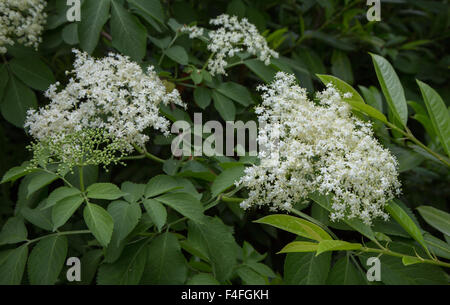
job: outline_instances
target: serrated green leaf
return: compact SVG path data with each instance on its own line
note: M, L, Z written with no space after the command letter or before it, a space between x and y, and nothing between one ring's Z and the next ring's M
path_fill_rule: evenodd
M212 267L214 276L218 281L222 282L226 280L231 276L233 268L236 264L237 254L236 249L237 245L231 232L227 226L225 226L221 220L217 218L213 218L208 216L209 217L205 217L204 223L200 224L192 221L188 221L188 241L191 244L207 257Z
M184 284L187 277L187 266L186 261L181 252L180 246L178 241L174 234L168 232L159 236L152 240L148 247L148 259L141 282L141 284Z
M183 47L179 46L173 46L168 49L164 51L164 54L168 56L169 58L182 65L186 65L189 63L189 59L188 55L186 51Z
M111 264L102 264L99 269L98 273L97 282L100 285L137 285L141 280L148 257L148 239L129 246L124 250L119 260Z
M166 209L161 203L156 200L152 199L146 199L142 202L147 212L151 219L155 224L158 229L158 231L161 231L161 229L164 225L166 223L167 217L167 213Z
M43 91L47 90L50 85L56 82L54 75L50 68L42 61L37 57L31 58L16 58L12 59L9 63L12 71L16 76L26 84L31 87L35 89Z
M145 55L146 51L146 46L147 30L136 17L131 14L117 1L113 0L111 10L111 27L112 45L122 53L129 56L136 61L141 61Z
M11 75L9 79L7 87L6 87L3 99L0 105L1 112L4 118L9 122L15 126L19 128L23 128L27 113L28 110L37 107L37 100L34 92L15 77Z
M212 94L212 98L214 103L215 110L216 109L224 121L234 121L236 113L236 109L234 104L232 100L220 93L216 90L213 90Z
M38 242L31 252L28 261L28 275L31 285L54 285L64 265L68 248L67 237L56 235L47 237Z
M23 220L17 217L10 217L3 226L2 230L0 233L0 245L11 244L21 242L27 240L28 233L23 221Z
M111 183L96 183L89 186L86 191L87 193L87 198L98 199L114 200L123 196L124 194L117 186Z
M215 178L215 179L211 186L211 196L214 197L218 196L218 195L226 190L235 184L235 182L239 180L244 174L244 166L236 166L225 170Z
M25 244L15 249L12 249L0 252L0 285L17 285L21 284L22 279L26 264L28 256L28 246L29 245Z
M102 246L106 247L110 242L113 231L114 223L112 217L108 213L108 212L101 207L95 204L87 203L83 213L86 224L89 229Z
M177 182L173 177L165 175L157 175L149 180L146 186L144 195L146 199L147 198L153 197L170 191L179 188L179 186Z
M117 238L115 238L118 244L129 235L131 231L135 228L138 223L141 216L141 209L138 203L130 203L123 201L115 201L110 203L107 210L111 216L114 222L114 226L113 235L117 235Z
M31 176L27 189L27 198L28 198L35 192L43 187L48 185L54 181L59 177L54 174L49 172L37 172L30 175Z
M204 218L203 207L200 201L196 198L190 194L186 193L168 193L155 198L153 199L163 203L183 215L192 220L196 222L202 222Z
M252 104L253 104L253 100L249 91L247 88L237 83L231 82L223 82L215 89L225 96L240 104L244 106L248 106Z
M194 90L194 99L196 103L200 108L205 109L210 105L212 96L211 90L205 87L196 87Z
M111 0L98 0L96 1L84 1L81 10L81 14L82 18L79 24L78 31L80 46L83 50L90 54L94 51L98 43L102 29L105 24L109 18L109 15Z
M69 218L74 214L76 210L80 207L84 200L83 196L77 195L72 196L64 198L60 200L54 205L52 209L52 213L53 231L54 231L66 223Z

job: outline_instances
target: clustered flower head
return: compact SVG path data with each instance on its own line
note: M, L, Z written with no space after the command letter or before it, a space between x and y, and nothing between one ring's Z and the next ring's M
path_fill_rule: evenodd
M367 224L371 224L372 219L380 217L386 220L389 216L383 211L387 202L400 194L396 159L374 138L370 123L365 122L352 115L350 106L343 99L343 94L331 85L317 95L316 101L309 100L305 90L297 85L294 76L279 72L269 86L260 86L263 100L262 105L256 108L260 126L258 137L260 164L246 168L244 176L236 184L249 188L249 198L241 203L241 207L245 209L255 206L270 205L272 210L289 210L295 203L304 201L313 191L333 197L331 220L359 218ZM350 93L345 93L346 98Z
M47 2L43 0L0 0L0 54L3 54L7 52L6 45L14 45L15 41L28 47L29 46L36 48L42 40L41 36L47 17L44 11Z
M203 35L204 31L204 29L194 25L193 26L189 26L183 25L180 30L183 33L187 33L189 34L189 38L192 39L197 38Z
M209 31L209 36L210 40L207 47L214 55L208 62L208 70L213 75L219 74L226 75L225 67L229 64L226 59L232 57L240 52L246 51L251 54L256 56L267 65L269 65L271 57L278 58L278 53L268 47L267 42L263 36L259 33L256 27L245 18L243 18L239 21L238 17L223 14L215 18L210 20L210 24L220 27L215 30ZM182 32L189 32L190 39L203 35L203 29L196 26L182 27Z
M106 57L99 59L95 59L75 49L76 58L74 64L74 70L66 73L71 76L67 84L62 90L58 90L59 83L50 86L45 94L51 101L47 106L37 110L29 110L27 116L25 127L36 140L43 143L49 140L62 142L69 135L77 135L82 139L87 139L83 133L87 130L99 130L102 137L114 140L114 147L119 151L132 152L135 145L142 147L150 139L144 132L148 127L169 134L169 121L159 114L159 105L172 103L185 107L177 90L167 91L165 85L158 77L152 66L148 67L145 73L138 64L131 61L126 57L111 53ZM68 154L72 154L77 148L71 148L66 150ZM109 139L102 139L104 145Z

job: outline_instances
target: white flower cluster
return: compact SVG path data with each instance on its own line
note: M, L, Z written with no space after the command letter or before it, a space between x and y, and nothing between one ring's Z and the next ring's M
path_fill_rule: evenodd
M225 68L228 64L226 59L235 55L240 52L246 51L251 54L256 56L267 65L269 65L271 57L278 58L278 53L268 47L267 42L263 36L259 33L256 27L245 18L240 20L235 16L230 16L226 14L222 14L216 18L210 20L210 24L220 27L209 32L209 36L210 40L207 47L214 55L208 62L208 70L213 75L220 74L227 75ZM203 29L194 26L192 27L183 27L181 31L190 33L190 38L194 38L203 35Z
M126 148L130 153L133 149L133 145L143 146L149 138L143 131L150 127L168 134L169 121L160 115L158 106L161 102L166 105L170 103L185 106L181 100L178 90L168 93L163 83L158 77L152 66L148 66L146 74L137 63L132 62L126 57L112 53L101 59L95 59L75 49L76 58L74 65L74 70L66 73L73 76L63 90L57 91L58 82L47 90L46 95L51 101L47 106L38 110L29 110L25 125L31 135L38 140L50 139L61 134L71 134L86 129L103 129L113 137L127 144Z
M41 36L47 16L44 12L46 1L42 0L0 0L0 54L3 54L7 52L6 45L14 45L14 40L25 46L31 46L37 49L38 45L42 41Z
M189 34L189 38L192 39L199 37L203 35L204 29L196 26L189 26L183 25L180 30L183 33L187 33Z
M289 210L294 203L303 201L310 194L317 191L333 197L331 220L359 218L369 225L377 217L387 219L388 215L384 211L384 207L388 201L400 194L400 184L398 180L397 162L387 149L383 148L373 136L370 123L364 122L352 115L350 106L342 100L343 95L330 85L322 92L318 93L316 102L308 100L306 90L296 85L294 76L279 72L276 76L274 82L268 86L261 86L263 102L256 110L260 125L258 137L260 165L246 168L245 175L236 184L249 188L249 198L241 203L241 207L245 209L255 206L270 205L272 210Z

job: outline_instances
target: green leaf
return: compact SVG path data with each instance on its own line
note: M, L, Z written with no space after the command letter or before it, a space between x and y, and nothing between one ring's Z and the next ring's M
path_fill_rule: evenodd
M211 274L207 273L200 273L192 276L193 277L189 279L186 284L189 285L220 285L220 284Z
M434 254L440 257L447 258L445 259L450 259L450 243L448 243L437 238L428 233L425 233L424 236L425 241L427 245Z
M359 285L366 284L365 280L362 273L358 271L354 264L351 262L350 257L347 255L337 260L330 271L327 281L327 284L332 285Z
M425 243L422 233L418 227L406 212L406 211L401 208L398 204L392 201L386 206L386 209L389 213L405 230L408 234L412 237L428 252L428 249Z
M405 256L402 257L402 262L404 266L407 266L419 263L422 263L423 261L417 257Z
M223 282L227 280L231 276L233 269L236 264L237 254L236 247L238 247L230 230L219 218L214 218L207 216L209 217L205 217L204 223L200 224L192 221L188 221L188 240L190 244L206 255L212 267L214 276L218 281Z
M382 90L388 104L395 117L400 121L403 126L406 126L407 122L408 114L408 110L403 88L399 79L395 71L389 62L384 58L375 54L371 54L376 73Z
M294 252L292 253L299 252L316 252L318 248L318 243L314 242L300 241L295 241L288 244L281 249L277 254L284 253L289 253Z
M42 208L42 209L46 209L53 206L60 201L66 198L81 194L81 191L73 187L72 187L63 186L58 188L51 192L47 199L45 204Z
M450 157L450 115L447 109L446 105L440 96L435 90L425 83L417 80L419 86L427 109L434 129L440 140L442 146L449 157Z
M318 241L327 240L332 240L331 236L320 227L310 222L300 218L288 215L278 214L274 214L262 218L255 221L255 222L270 225L275 227L295 234L301 236L314 240Z
M173 177L165 175L159 175L150 179L147 184L145 190L145 198L153 197L170 191L179 188L179 186L177 182Z
M314 253L289 253L286 257L284 265L284 283L288 285L322 285L326 283L331 263L331 253L325 253L319 256L315 256Z
M112 4L111 27L112 45L122 53L129 56L136 61L141 61L145 55L146 51L146 46L147 30L140 22L138 18L129 13L117 0L113 0Z
M123 196L124 194L117 186L111 183L97 183L90 185L87 189L87 198L98 199L114 200Z
M22 279L26 264L28 255L28 248L27 243L15 249L12 249L0 252L0 285L17 285L21 284Z
M450 214L443 211L435 208L431 206L419 206L417 209L426 222L431 226L443 233L443 234L450 235Z
M115 201L108 205L107 211L111 216L114 222L114 227L113 234L118 236L113 240L116 240L118 244L128 236L138 223L141 216L141 209L138 203L130 203L123 201Z
M337 50L333 50L331 61L332 65L331 69L332 73L342 79L346 82L351 84L355 81L354 80L351 63L347 55L343 52Z
M3 100L0 104L1 113L6 120L15 126L19 128L23 128L27 112L29 109L37 107L37 101L34 92L15 77L11 75L8 82L8 86L6 87L4 96Z
M159 0L127 0L128 2L147 15L151 16L153 18L162 24L164 23L165 16L164 15L164 11Z
M244 174L244 166L236 166L225 170L215 178L215 179L211 186L211 196L214 197L218 196L218 195L226 190L235 184L235 182L239 180Z
M188 58L189 60L188 55L186 51L183 47L179 46L173 46L163 52L169 57L169 58L182 65L186 65L189 63Z
M121 188L122 192L127 195L122 196L128 202L132 203L136 202L144 196L144 194L146 186L145 184L140 184L134 183L127 181L126 181L122 183Z
M18 179L34 171L33 169L29 169L28 163L20 166L14 167L8 170L4 175L0 183L0 184L8 182L13 182Z
M249 59L251 60L246 60L244 63L250 70L263 80L264 82L269 83L272 81L274 76L275 76L276 72L274 69L269 66L267 66L258 59Z
M31 285L54 285L64 265L68 249L67 239L65 236L55 235L44 238L38 242L31 252L28 261L28 275Z
M343 94L348 92L352 94L353 95L349 98L344 98L345 101L352 101L356 103L361 103L365 104L364 100L358 92L350 85L344 81L336 77L329 75L327 75L317 74L317 76L326 86L328 83L332 83L334 87L338 90Z
M65 26L62 31L62 37L65 43L69 44L70 45L74 45L79 44L78 29L78 23L70 23Z
M164 284L177 285L184 284L187 277L187 265L184 256L182 255L180 246L176 236L172 233L167 232L155 238L148 247L148 259L141 282L141 284Z
M86 224L89 229L102 246L106 247L110 242L113 231L114 223L112 217L108 213L108 212L101 207L95 204L87 203L83 213Z
M223 82L215 89L225 96L244 106L248 106L252 104L253 104L253 100L249 91L247 88L237 83L231 82Z
M249 267L255 271L259 274L264 276L267 277L275 278L276 276L276 275L271 268L264 264L253 261L248 261L243 264Z
M50 85L56 82L54 75L50 68L42 61L37 57L30 58L23 57L25 58L16 58L12 59L9 63L11 69L16 76L26 84L31 87L35 89L43 91L47 90Z
M23 221L17 217L10 217L3 226L2 230L0 233L0 245L11 244L21 242L27 240L28 233Z
M176 211L190 219L196 222L202 222L204 217L203 211L203 207L200 201L196 198L190 194L186 193L168 193L161 196L154 198L156 200L163 203L168 206L172 208Z
M83 203L84 199L81 195L75 195L70 197L67 197L59 201L54 205L52 209L52 213L53 231L56 231L60 226L64 225L67 221L75 212L80 206Z
M196 87L194 90L194 99L196 103L200 108L205 109L210 105L212 96L211 90L205 87Z
M137 285L141 280L148 257L148 239L135 243L126 248L123 252L119 260L111 264L102 264L99 269L98 273L97 282L100 285Z
M236 269L237 276L238 275L242 280L244 285L265 285L266 283L265 278L260 275L250 268L244 265L240 266Z
M98 0L96 1L84 1L81 10L81 15L82 17L78 27L78 34L79 38L80 46L83 50L90 54L94 51L98 43L102 29L104 25L107 21L109 17L110 6L111 0Z
M27 198L28 198L35 192L43 187L48 185L54 181L59 177L55 175L55 174L47 172L38 172L30 174L31 178L27 188Z
M319 243L316 255L317 256L324 252L332 251L345 250L356 250L361 249L362 245L358 243L350 243L345 241L337 240L323 240L319 242Z
M25 219L29 222L38 227L48 231L52 231L53 229L53 224L51 218L51 210L42 210L39 205L38 207L34 209L29 209L31 208L24 206L20 211L20 212Z
M7 68L7 64L0 64L0 103L1 103L4 93L4 91L6 87L9 80L9 72Z
M103 251L99 249L94 249L96 250L91 250L86 252L81 258L81 275L82 273L80 285L81 284L83 285L87 285L91 284L94 278L97 273L98 266L103 256Z
M376 239L375 238L374 232L372 230L369 226L365 224L361 221L357 219L343 219L343 222L354 229L368 238L372 240ZM310 193L309 198L311 199L322 207L330 212L332 212L333 211L332 206L332 199L330 195L325 196L316 192L311 194Z
M161 229L164 225L166 223L167 217L167 213L166 209L161 203L156 200L152 199L146 199L142 202L147 212L151 219L155 224L158 229L158 231L161 231Z
M212 96L215 108L223 119L223 120L228 121L234 121L236 113L236 109L234 104L232 100L220 93L216 90L213 90Z

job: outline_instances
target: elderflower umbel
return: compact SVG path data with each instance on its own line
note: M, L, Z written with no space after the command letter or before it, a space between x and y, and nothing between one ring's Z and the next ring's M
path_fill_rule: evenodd
M333 195L331 220L358 218L371 225L372 219L379 217L387 219L388 215L383 211L386 203L400 193L396 159L374 138L370 123L364 122L352 115L350 106L342 100L343 96L331 85L317 95L317 102L309 101L305 90L296 85L294 76L279 72L276 76L274 82L267 86L260 86L263 100L262 105L256 108L260 125L258 140L260 148L259 156L261 164L246 168L245 174L237 184L249 188L249 198L241 203L241 207L245 209L255 206L270 205L272 210L289 210L294 203L303 201L311 193L317 191L325 195Z
M192 39L199 37L203 35L204 29L196 26L187 26L185 25L179 30L183 33L187 33L189 34L189 38Z
M46 91L46 95L51 101L47 106L37 110L29 110L26 121L25 126L31 135L40 142L51 140L59 140L68 135L78 134L80 138L87 139L84 135L78 133L87 130L102 130L101 135L110 137L116 144L120 143L120 149L130 153L135 145L142 147L150 139L144 132L148 127L169 134L169 120L159 115L159 104L166 104L173 103L178 105L185 106L181 100L178 90L167 92L163 83L158 77L152 66L148 67L145 73L138 64L130 61L127 57L112 53L102 59L95 59L75 49L76 58L74 64L74 70L66 73L72 76L67 84L62 90L58 90L59 82L53 85Z
M218 29L210 31L208 35L210 40L207 47L213 53L213 57L208 62L208 70L213 75L220 74L227 75L225 68L228 64L226 59L232 57L240 52L246 51L251 54L256 56L267 65L270 65L270 57L278 58L278 53L268 47L266 40L258 31L256 27L245 18L243 18L239 21L238 17L224 14L210 20L210 24L220 27ZM203 35L203 29L194 26L188 27L184 26L181 32L188 32L191 39Z
M44 12L44 9L47 3L43 0L2 0L0 3L0 54L3 54L7 52L6 45L14 45L14 40L25 46L31 46L37 49L38 45L42 41L41 36L47 16Z

